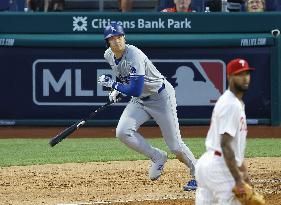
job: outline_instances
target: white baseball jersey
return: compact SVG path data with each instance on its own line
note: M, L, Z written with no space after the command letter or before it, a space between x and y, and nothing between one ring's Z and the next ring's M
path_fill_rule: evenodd
M244 108L244 104L228 89L219 99L216 104L213 111L210 128L209 129L205 143L207 151L203 154L197 162L195 169L195 175L198 185L196 192L196 197L195 204L200 205L242 205L233 194L232 190L235 185L234 179L227 166L223 156L215 155L215 151L219 151L222 155L221 142L221 134L227 133L232 137L231 146L234 152L237 166L241 166L244 159L244 155L246 143L247 128Z
M153 64L143 52L135 46L126 44L124 53L121 59L117 63L111 48L108 48L105 52L104 56L105 60L109 63L112 69L115 76L120 79L122 83L128 83L130 76L136 76L140 75L144 76L144 87L140 98L148 96L157 93L159 89L162 85L164 81L164 77L156 68Z
M247 127L246 123L246 119L244 107L244 103L239 100L230 90L227 90L219 99L214 108L212 116L210 128L208 132L205 145L207 150L216 150L222 153L221 146L221 134L227 133L234 138L231 143L232 147L235 154L235 158L238 166L241 166L244 160L244 156L246 144Z

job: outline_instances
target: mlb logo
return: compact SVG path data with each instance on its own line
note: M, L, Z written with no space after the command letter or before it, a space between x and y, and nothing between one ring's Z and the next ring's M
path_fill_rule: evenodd
M174 87L176 92L177 104L179 106L210 106L214 105L220 96L222 95L226 88L226 66L224 62L220 60L209 60L205 59L203 60L191 59L187 60L181 59L171 59L166 62L168 67L173 70L171 77L172 79L170 80Z

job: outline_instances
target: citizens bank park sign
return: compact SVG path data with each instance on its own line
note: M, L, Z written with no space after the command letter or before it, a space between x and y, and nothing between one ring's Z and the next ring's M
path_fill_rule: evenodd
M147 19L141 18L129 20L119 20L107 18L108 19L102 18L91 18L87 16L73 16L73 31L80 32L87 31L91 29L102 29L104 28L112 22L115 22L121 25L126 29L190 29L192 28L191 21L187 18L178 19L170 18L161 18Z

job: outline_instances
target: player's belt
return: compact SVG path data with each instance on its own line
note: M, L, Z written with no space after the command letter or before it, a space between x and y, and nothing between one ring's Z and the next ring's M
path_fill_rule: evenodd
M214 155L217 156L221 157L222 155L222 153L218 151L214 151Z
M165 88L165 85L164 82L160 88L159 87L158 94L162 92ZM150 96L145 96L147 97L139 98L144 101L149 100Z

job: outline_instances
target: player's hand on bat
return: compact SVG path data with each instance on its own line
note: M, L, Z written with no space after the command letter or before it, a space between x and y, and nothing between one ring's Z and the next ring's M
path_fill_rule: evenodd
M108 75L102 74L104 75L101 75L98 79L98 83L102 85L102 86L109 87L111 88L114 82L110 76Z
M122 97L122 95L119 91L115 90L114 90L110 92L109 93L109 98L110 102L114 102L115 103L120 101Z

